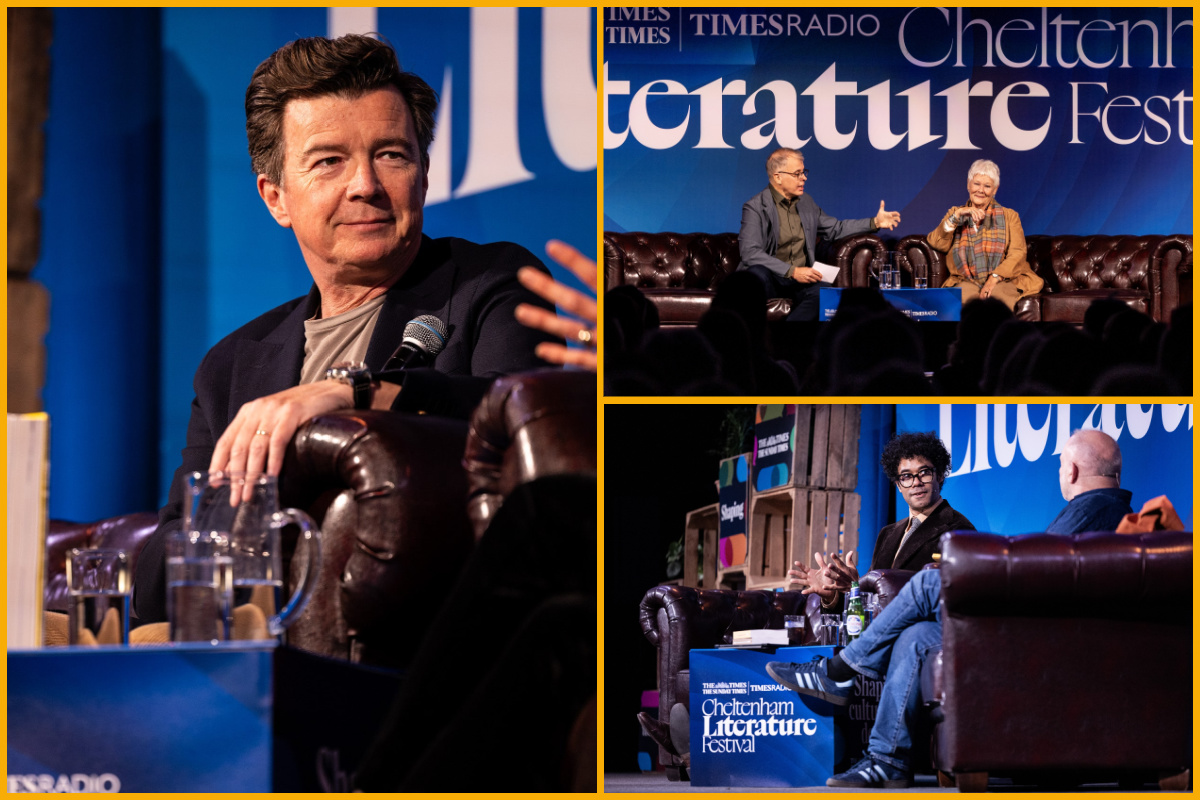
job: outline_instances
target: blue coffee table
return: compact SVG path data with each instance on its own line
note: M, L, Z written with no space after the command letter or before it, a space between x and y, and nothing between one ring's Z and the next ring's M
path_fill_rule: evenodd
M918 321L959 321L961 313L961 289L955 288L920 289L903 288L882 290L882 294L888 302L911 318ZM820 288L819 293L819 321L829 321L836 313L842 290L838 288Z
M776 684L764 670L769 661L807 662L818 656L831 657L836 649L831 646L780 647L773 653L758 650L700 649L690 651L690 772L692 786L797 787L824 785L826 778L849 767L865 750L883 682L859 677L848 709L842 710L815 698L800 695Z

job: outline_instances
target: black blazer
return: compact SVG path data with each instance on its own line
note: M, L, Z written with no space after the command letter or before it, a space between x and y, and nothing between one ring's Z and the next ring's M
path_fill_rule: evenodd
M547 270L528 250L509 242L478 244L455 238L431 239L424 236L416 259L402 278L387 292L364 360L374 373L381 370L402 340L404 326L417 315L432 314L447 323L447 344L428 369L403 375L403 389L392 408L440 413L459 412L474 406L494 377L548 366L533 353L537 343L561 340L515 322L514 310L521 301L554 310L554 306L520 286L515 274L522 265ZM194 377L195 392L182 461L170 487L168 503L160 510L158 530L148 539L138 562L133 606L140 622L165 620L165 532L179 529L183 498L180 477L187 472L207 470L216 441L244 403L299 385L306 337L303 323L319 309L320 297L315 285L306 297L297 298L254 319L215 344L202 361Z
M882 528L876 542L870 569L889 569L920 570L925 564L933 562L932 553L939 552L939 541L943 533L958 530L975 530L973 524L955 509L944 499L916 530L897 554L897 550L908 524L908 517Z

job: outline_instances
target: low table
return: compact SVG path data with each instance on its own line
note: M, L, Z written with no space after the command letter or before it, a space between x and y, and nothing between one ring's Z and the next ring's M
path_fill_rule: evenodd
M776 684L764 670L769 661L809 662L816 656L832 657L836 649L831 646L780 647L773 653L762 650L702 649L690 651L690 772L692 786L793 787L824 785L826 779L856 762L865 750L883 682L859 676L849 706L844 710L812 697L800 695Z
M919 289L903 288L881 290L888 302L911 318L918 321L956 321L960 319L962 303L961 289L953 288ZM819 293L819 321L829 321L836 313L842 290L837 288L820 288Z
M214 647L203 643L152 647L67 647L7 652L8 739L6 743L9 791L170 792L295 792L348 791L349 779L380 727L402 682L398 675L263 642L235 642Z

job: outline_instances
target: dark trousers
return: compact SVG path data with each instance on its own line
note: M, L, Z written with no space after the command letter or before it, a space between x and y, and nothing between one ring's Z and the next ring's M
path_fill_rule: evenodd
M792 309L787 318L789 322L817 320L819 309L819 288L832 288L833 284L826 283L802 284L787 277L780 276L764 267L757 265L745 267L747 271L759 278L766 290L767 300L778 298L787 298L792 300Z

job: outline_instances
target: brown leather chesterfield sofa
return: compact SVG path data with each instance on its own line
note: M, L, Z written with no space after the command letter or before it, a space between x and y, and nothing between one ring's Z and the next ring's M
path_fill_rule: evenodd
M1018 318L1034 321L1064 321L1082 325L1086 309L1095 299L1113 297L1161 322L1168 322L1175 307L1190 300L1192 257L1192 235L1175 234L1142 236L1120 235L1027 235L1027 260L1046 284L1040 294L1018 300L1015 311ZM902 238L897 246L901 270L911 276L926 276L930 287L939 287L949 275L945 262L946 255L931 248L922 234Z
M282 504L305 508L322 528L324 562L311 601L287 635L289 645L323 655L390 668L406 666L481 533L514 489L546 479L567 478L594 488L596 472L596 385L593 373L552 369L505 377L494 382L469 422L424 415L369 411L341 411L315 417L297 431L285 460L280 489ZM156 513L140 512L94 523L50 522L44 596L46 610L66 610L65 554L72 547L122 546L130 553L133 571L143 542L157 527ZM295 576L304 566L305 553L299 550L286 568Z
M657 307L661 326L695 325L710 305L713 295L722 280L737 269L740 261L737 233L688 233L604 232L605 290L626 284L636 287ZM818 242L818 258L841 268L836 283L837 287L869 286L871 260L887 252L883 242L874 234L859 234L828 243ZM784 320L791 310L791 300L779 298L768 302L768 320Z

